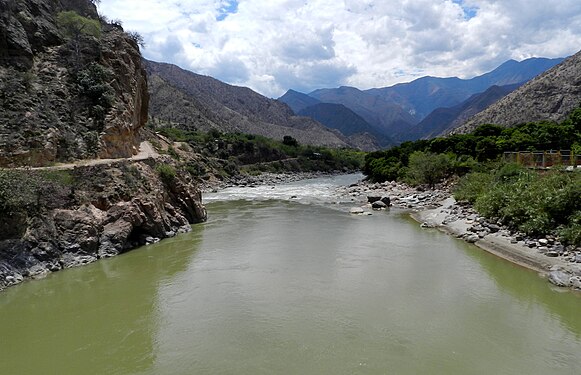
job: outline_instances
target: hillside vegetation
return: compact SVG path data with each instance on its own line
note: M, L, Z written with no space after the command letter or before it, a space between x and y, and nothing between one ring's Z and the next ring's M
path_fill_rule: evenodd
M282 173L289 172L324 172L339 171L343 172L360 170L363 164L364 152L345 148L340 149L321 146L303 145L291 136L284 136L282 142L258 135L238 133L225 133L215 130L208 132L185 130L169 127L158 129L160 134L166 137L174 143L175 147L171 146L165 151L177 161L182 163L184 168L197 179L208 180L214 175L221 179L247 174L258 174L264 172Z
M560 150L569 150L573 153L581 154L581 109L577 109L570 114L568 119L560 123L547 122L529 123L510 128L487 124L479 127L472 133L455 135L445 138L409 142L385 151L370 153L365 158L364 172L371 181L402 180L414 185L426 184L432 186L446 178L461 175L455 194L457 199L471 201L479 213L530 235L538 235L551 233L558 234L565 243L581 244L581 173L577 170L570 172L555 167L552 171L537 172L500 161L500 157L505 151Z

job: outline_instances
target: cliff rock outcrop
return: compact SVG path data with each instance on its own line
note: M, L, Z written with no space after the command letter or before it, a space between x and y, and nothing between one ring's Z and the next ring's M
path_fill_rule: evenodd
M177 171L173 159L152 153L130 159L138 151L148 114L149 99L146 75L136 37L126 33L118 24L107 22L98 15L93 0L0 0L0 289L62 269L89 263L98 259L113 256L139 246L189 230L191 224L206 221L206 212L201 202L201 193L188 174ZM73 163L56 167L49 164L64 161ZM82 165L77 160L99 158L108 160L85 160Z
M53 162L96 157L128 157L134 153L138 144L138 130L147 122L148 100L146 74L141 65L141 57L137 43L117 25L105 22L100 19L92 2L88 0L24 0L20 1L0 0L0 167L48 165Z
M169 181L162 178L155 166L171 164L170 159L150 160L139 162L121 160L111 164L82 167L69 171L4 171L5 176L0 176L0 182L6 182L6 178L17 188L24 190L18 206L10 206L5 196L2 200L4 213L0 219L0 290L29 278L37 278L54 271L90 263L98 259L114 256L136 247L191 230L190 224L206 221L206 212L201 203L200 192L186 174L177 174Z

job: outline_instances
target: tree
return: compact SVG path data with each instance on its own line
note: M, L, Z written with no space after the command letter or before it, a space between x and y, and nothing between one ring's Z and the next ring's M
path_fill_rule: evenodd
M99 21L91 19L81 16L74 11L62 11L57 16L57 23L63 34L67 37L71 39L75 52L75 57L77 66L79 65L81 45L81 38L85 35L99 38L101 34L101 25Z
M89 19L80 15L74 11L62 11L57 16L57 24L66 36L78 40L83 35L89 35L99 39L101 33L101 26L98 20Z
M144 48L145 48L145 42L143 36L139 33L135 31L130 31L127 33L129 36L139 47Z
M435 154L427 152L417 151L410 155L407 176L410 183L415 184L428 184L432 189L436 183L439 182L449 175L453 165L451 157L445 154Z
M298 146L298 142L294 137L286 135L286 136L283 137L283 144L289 146L295 147Z

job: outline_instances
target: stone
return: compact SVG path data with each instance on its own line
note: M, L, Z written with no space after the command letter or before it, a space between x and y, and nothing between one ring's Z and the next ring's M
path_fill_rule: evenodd
M467 236L466 235L465 240L469 243L473 243L477 242L480 238L477 234L471 234Z
M372 203L372 208L375 209L383 209L387 208L387 205L380 200L379 200Z
M538 242L540 245L544 246L548 245L549 241L547 239L543 238L541 239L539 239Z
M553 284L560 287L568 287L572 284L570 283L571 275L568 273L563 271L557 270L558 271L553 271L549 273L549 275L548 280Z
M360 215L365 213L365 210L363 208L359 207L354 207L350 209L350 213L353 214Z
M381 201L382 197L380 196L367 196L368 203L369 203L373 204L374 202Z
M577 289L581 289L581 276L574 276L569 279L569 281L570 285L574 288Z
M390 197L382 197L381 199L381 203L382 201L387 207L391 206L391 201Z
M559 253L555 251L547 251L545 255L549 257L558 257L559 255Z

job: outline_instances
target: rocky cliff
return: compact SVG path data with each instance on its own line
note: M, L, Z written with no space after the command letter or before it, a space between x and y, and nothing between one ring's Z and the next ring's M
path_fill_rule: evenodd
M0 290L23 280L42 276L49 272L89 263L98 259L113 256L136 247L189 230L191 224L207 220L199 190L189 174L179 170L174 160L151 151L138 158L129 158L138 152L142 138L155 137L143 129L148 117L148 86L136 37L128 34L116 23L109 23L98 15L93 0L0 0ZM70 164L52 166L56 161Z
M139 130L147 122L148 95L145 71L141 68L141 57L137 43L117 25L101 21L92 2L88 0L24 0L20 1L0 0L0 167L29 165L36 166L82 158L131 156L138 146Z
M466 133L470 132L480 125L489 123L507 126L516 125L522 123L547 120L559 122L567 118L571 111L578 108L581 102L581 51L540 75L478 114L454 131L454 133Z
M200 192L187 173L159 173L173 163L168 156L142 161L121 160L103 165L80 167L70 170L0 170L0 264L0 290L29 278L41 277L50 272L81 265L122 253L138 246L147 244L191 230L190 224L205 221L207 213L201 203Z

